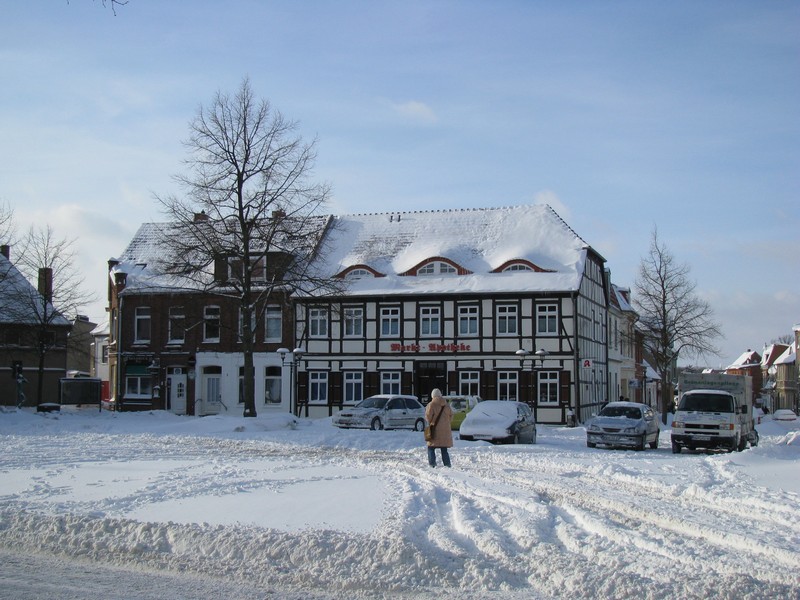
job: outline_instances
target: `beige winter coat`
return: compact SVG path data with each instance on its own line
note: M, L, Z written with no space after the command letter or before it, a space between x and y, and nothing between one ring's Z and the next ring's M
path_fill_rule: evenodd
M433 420L437 420L432 440L427 442L428 446L440 448L444 447L448 448L453 447L453 442L451 426L452 410L445 400L440 396L432 399L426 407L425 416L427 422L432 424Z

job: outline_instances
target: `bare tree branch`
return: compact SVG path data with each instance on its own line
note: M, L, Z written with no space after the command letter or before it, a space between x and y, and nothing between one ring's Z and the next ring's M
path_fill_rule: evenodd
M310 271L311 261L332 221L319 213L330 197L330 186L312 181L311 176L316 156L316 140L305 144L297 133L297 123L287 120L267 102L255 100L249 80L245 78L234 96L218 92L207 109L201 107L190 125L190 135L185 144L189 152L185 173L175 176L186 192L185 197L156 196L174 229L164 240L164 260L157 268L162 272L180 277L208 292L239 299L242 323L253 323L256 329L267 299L279 292L286 297L298 291L320 294L338 287L327 278L317 277ZM244 416L255 416L253 356L253 328L242 329L242 347L244 355Z
M722 335L720 327L713 319L713 311L710 305L696 295L696 284L689 279L690 267L685 264L678 264L666 246L659 241L657 229L653 229L649 254L642 258L635 284L636 293L634 301L640 317L639 326L643 333L645 350L653 359L662 381L663 417L666 421L666 413L672 393L671 370L679 355L694 357L719 353L713 341Z

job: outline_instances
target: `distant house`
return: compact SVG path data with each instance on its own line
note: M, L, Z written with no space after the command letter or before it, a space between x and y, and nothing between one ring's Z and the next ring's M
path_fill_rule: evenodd
M634 398L638 387L638 381L636 376L635 335L635 323L638 317L630 302L630 289L611 283L610 290L608 316L609 320L608 336L609 374L608 380L609 386L608 398L610 402L623 398Z
M788 409L797 410L799 401L798 392L797 347L797 340L787 347L781 355L774 361L773 366L775 370L775 387L773 400L773 410L782 409Z
M10 258L10 247L4 244L0 249L0 405L18 405L18 390L22 391L26 397L25 406L37 406L40 390L42 402L58 402L59 380L67 375L67 356L68 336L72 327L71 322L57 312L52 303L52 271L48 269L39 269L38 288L34 287L14 265ZM18 373L22 376L24 383L18 387Z
M91 357L90 362L90 373L92 377L97 378L101 380L101 400L107 402L110 398L109 359L109 324L107 319L104 322L97 325L90 333L92 340L90 353Z
M759 398L763 387L763 378L761 364L762 360L761 355L757 352L749 349L741 355L730 365L725 370L725 374L746 375L752 377L753 398Z
M93 341L91 333L95 328L96 324L90 321L89 318L83 315L78 315L72 322L72 327L69 335L68 344L68 351L67 366L68 374L83 376L88 376L91 371L91 348Z
M776 374L777 368L774 363L787 349L789 345L774 343L765 346L762 352L761 362L762 382L762 389L757 403L771 409L774 405L776 389Z

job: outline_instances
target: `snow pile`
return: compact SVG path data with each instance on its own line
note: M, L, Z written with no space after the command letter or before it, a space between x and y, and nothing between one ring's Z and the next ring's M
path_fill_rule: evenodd
M132 593L115 597L362 598L688 598L724 597L737 598L796 598L800 587L800 477L800 424L765 421L759 425L761 445L742 453L670 453L668 430L662 431L660 448L643 452L587 449L584 428L540 427L537 445L503 446L455 441L453 469L428 468L420 432L337 430L328 419L314 421L282 415L249 419L226 417L179 417L161 412L135 414L66 408L62 414L40 415L25 411L0 413L0 431L4 452L0 460L0 558L0 598L108 598L109 582ZM70 582L75 572L86 573L79 585Z

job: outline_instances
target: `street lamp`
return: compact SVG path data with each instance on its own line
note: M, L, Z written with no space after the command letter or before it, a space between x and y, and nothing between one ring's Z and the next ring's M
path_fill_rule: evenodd
M282 366L290 366L290 412L295 416L297 416L297 371L299 363L305 351L298 347L291 351L287 348L281 348L276 351L281 356Z
M531 359L531 369L532 375L535 370L535 365L536 361L539 361L539 369L543 368L543 364L549 353L547 350L541 348L535 351L532 355L528 350L521 348L514 353L519 357L521 368L524 367L524 361L529 358ZM532 381L531 386L533 390L532 395L533 399L534 419L538 421L538 395L535 387L536 383L535 378L532 376Z

